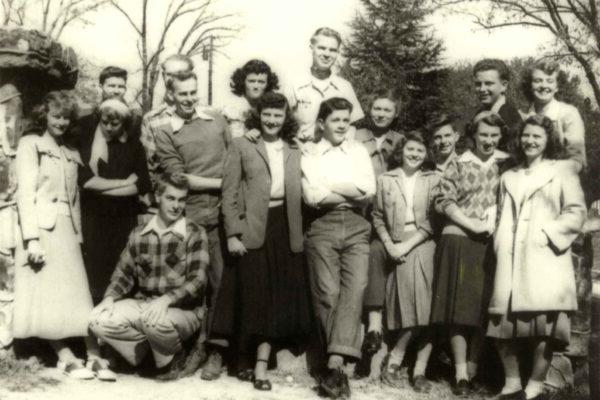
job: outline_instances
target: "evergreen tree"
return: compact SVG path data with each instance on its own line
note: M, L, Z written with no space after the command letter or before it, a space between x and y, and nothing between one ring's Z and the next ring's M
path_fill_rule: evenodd
M438 81L442 78L437 70L443 48L441 40L435 37L431 29L423 20L432 11L426 7L426 0L361 0L365 11L358 14L350 24L352 32L344 53L348 61L340 73L351 81L363 105L367 107L369 95L378 89L389 88L395 89L404 102L398 124L405 129L420 128L425 121L425 116L435 108L440 96Z

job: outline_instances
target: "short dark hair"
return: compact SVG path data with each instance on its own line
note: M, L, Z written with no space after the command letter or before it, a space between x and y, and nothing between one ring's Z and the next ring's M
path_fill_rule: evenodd
M506 123L500 115L488 111L484 111L476 115L472 120L467 126L466 131L469 137L473 138L477 131L479 124L483 123L490 126L494 126L500 128L501 137L506 137L508 131L508 127Z
M189 190L189 185L187 179L181 174L162 173L158 178L156 182L156 192L159 196L165 191L167 186L172 186L178 189L183 190Z
M342 38L338 31L328 27L320 27L312 35L310 40L311 44L314 44L317 36L323 36L332 37L336 39L338 43L338 46L341 46L342 42Z
M125 69L115 66L106 66L101 72L99 76L99 81L100 85L103 85L106 79L113 77L122 78L126 83L128 78L128 73Z
M170 91L174 91L174 85L175 81L180 82L186 81L190 79L193 79L197 81L197 76L194 72L190 71L182 71L178 73L171 76L171 79L169 79L165 82L167 90Z
M40 103L33 107L30 116L30 124L26 130L26 134L34 133L42 136L47 128L47 116L51 108L58 108L70 121L72 125L76 118L76 103L71 95L67 91L61 90L53 91L46 94ZM70 138L71 131L68 129L62 139L65 144L71 143Z
M473 75L475 75L479 72L493 70L497 71L501 80L506 81L510 81L510 71L506 63L499 59L488 58L479 61L474 65L473 70Z
M443 112L439 112L433 114L429 117L425 126L425 129L430 139L432 139L434 134L438 130L442 127L447 125L451 126L454 131L458 133L458 127L457 125L459 118L457 115L449 113Z
M557 87L559 91L567 83L567 74L562 70L560 68L559 64L553 61L547 60L540 60L527 67L522 75L521 86L522 92L529 102L533 102L534 98L532 90L532 75L535 70L539 70L549 75L557 73Z
M261 130L261 124L260 115L263 110L268 108L281 109L285 110L285 119L281 130L279 134L281 138L289 143L291 143L297 132L298 128L298 124L292 116L287 99L284 95L274 92L267 92L260 97L257 106L257 111L251 115L245 124L249 130L254 129Z
M403 150L406 144L410 141L414 141L420 143L425 147L426 155L425 159L421 168L426 170L428 166L428 161L430 158L428 143L427 137L425 135L422 131L414 130L406 133L402 139L397 142L395 146L390 155L389 162L389 169L397 168L402 166L403 160Z
M518 134L516 138L517 142L515 146L516 150L516 157L519 162L525 162L526 158L521 143L521 138L526 126L530 125L542 127L547 136L547 143L543 153L544 158L553 160L566 159L568 156L565 147L561 142L553 121L547 117L542 115L533 115L528 118L522 123Z
M338 97L334 97L329 99L328 99L321 102L317 116L317 120L324 120L335 111L342 110L347 110L351 113L353 109L353 106L351 102L344 98Z
M268 64L261 60L255 59L249 61L242 67L235 70L231 77L230 86L232 90L232 93L238 96L244 96L245 92L245 83L246 77L250 74L267 74L267 84L264 92L268 92L279 88L279 80L277 75L273 72Z

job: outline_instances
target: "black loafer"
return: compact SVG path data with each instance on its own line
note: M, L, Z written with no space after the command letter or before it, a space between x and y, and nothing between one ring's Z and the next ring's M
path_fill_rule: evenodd
M468 397L471 393L471 388L470 384L467 380L463 379L461 379L456 383L452 389L453 394L460 397Z
M507 394L500 394L497 398L497 400L526 400L526 396L525 391L521 390L519 391Z
M374 354L378 352L382 345L383 338L382 333L374 331L369 331L371 332L367 332L363 341L362 350L363 354L365 353L370 354Z
M345 379L345 374L340 369L334 368L336 369L328 369L324 376L321 379L319 383L319 387L323 394L328 397L336 399L340 398L342 394L345 389L343 388Z

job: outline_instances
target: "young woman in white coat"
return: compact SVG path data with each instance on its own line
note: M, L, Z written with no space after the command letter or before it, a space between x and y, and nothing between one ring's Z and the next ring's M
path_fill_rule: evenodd
M505 383L500 399L539 399L542 395L543 383L551 361L553 351L568 345L570 336L570 323L569 314L577 309L576 286L571 254L571 245L582 229L586 214L585 200L578 176L567 162L560 160L564 151L552 121L548 117L536 115L528 118L518 138L518 155L521 162L501 176L499 200L499 221L494 240L494 248L497 259L493 293L489 307L490 320L488 324L487 335L495 339L505 370ZM535 350L532 374L523 393L519 370L518 346L522 342L528 343Z

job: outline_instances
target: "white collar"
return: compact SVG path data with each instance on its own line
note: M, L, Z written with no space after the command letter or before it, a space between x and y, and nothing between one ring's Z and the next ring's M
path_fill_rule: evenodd
M146 225L141 232L141 236L153 231L160 237L161 237L169 233L173 234L177 236L181 239L185 239L187 235L186 220L184 217L180 217L176 222L172 224L168 227L164 229L160 229L158 225L158 217L156 214Z
M502 107L505 103L506 105L506 99L505 95L501 95L498 99L492 106L489 111L495 114L499 114L501 106Z
M554 121L559 119L560 106L560 102L554 98L546 105L545 105L541 114L545 116ZM533 102L529 109L528 116L537 114Z
M484 162L478 157L470 150L466 150L458 159L458 162L465 162L463 163L471 162L481 166L488 167L492 164L499 161L504 160L510 156L506 153L499 150L495 150L493 154L489 159Z
M167 111L170 116L171 125L174 132L177 132L182 128L186 121L178 115L175 111L175 106L169 106ZM198 119L206 120L207 121L211 121L215 119L211 115L207 113L205 108L198 105L195 109L194 113L190 120L191 121Z
M350 141L347 137L340 145L334 146L326 139L322 138L319 142L316 143L315 150L318 155L322 155L334 149L338 148L345 153L348 153L351 140Z

